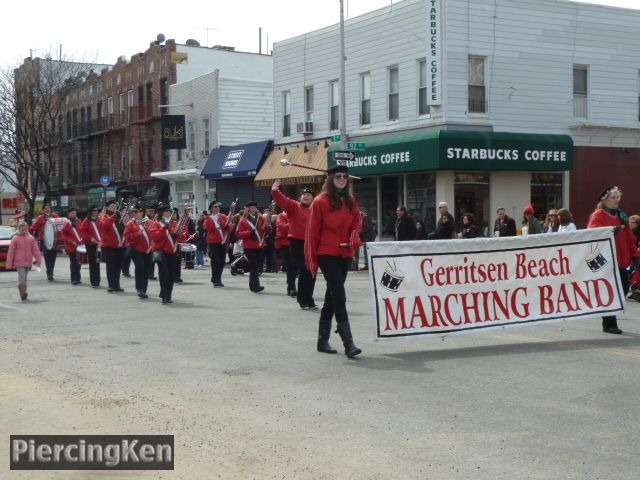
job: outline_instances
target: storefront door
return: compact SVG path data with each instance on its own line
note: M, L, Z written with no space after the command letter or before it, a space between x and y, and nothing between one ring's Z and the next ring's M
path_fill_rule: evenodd
M455 207L453 214L456 222L456 230L459 231L462 225L462 218L465 213L472 213L475 217L475 223L480 229L482 235L486 235L488 231L488 224L490 216L490 204L489 173L477 173L457 172L454 177Z
M393 238L395 230L396 214L397 207L403 205L402 184L402 176L381 176L380 179L381 218L381 239L386 239Z

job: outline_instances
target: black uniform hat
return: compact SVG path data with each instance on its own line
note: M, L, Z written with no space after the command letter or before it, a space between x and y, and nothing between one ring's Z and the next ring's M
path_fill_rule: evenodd
M256 202L250 201L252 202L248 202L245 204L245 208L246 206L247 208L252 206L257 207L257 202Z
M327 171L327 175L332 175L338 173L344 173L348 174L349 173L348 168L346 165L335 165L337 166L330 167Z
M114 200L110 200L106 202L105 207L107 207L111 205L115 205L116 203L116 201Z
M133 209L135 211L145 211L145 209L144 205L140 204L136 204Z
M213 206L221 208L222 206L222 202L216 201L218 200L214 200L209 204L209 208L208 208L210 211Z
M68 207L67 213L76 212L79 210L75 207L70 207L69 209Z
M155 202L150 202L146 205L146 209L150 210L148 209L156 210L158 206Z
M87 210L87 214L90 215L93 210L98 210L98 206L96 205L90 205Z
M162 213L168 211L170 207L169 206L169 205L164 204L160 203L156 206L155 210L159 213Z
M607 188L606 186L600 194L599 198L599 202L600 201L604 200L612 190L617 189L617 187L615 186L607 186Z
M300 195L306 194L308 194L306 193L314 195L312 194L314 193L312 189L308 187L306 187L302 189Z
M42 209L47 208L47 207L51 208L51 202L48 200L44 200L46 201L43 201Z

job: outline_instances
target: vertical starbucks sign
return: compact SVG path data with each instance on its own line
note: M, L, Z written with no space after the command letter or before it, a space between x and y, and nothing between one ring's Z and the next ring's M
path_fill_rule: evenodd
M441 105L442 87L442 37L441 32L442 28L441 17L441 0L427 0L427 17L428 21L427 30L427 44L428 48L427 61L427 106Z

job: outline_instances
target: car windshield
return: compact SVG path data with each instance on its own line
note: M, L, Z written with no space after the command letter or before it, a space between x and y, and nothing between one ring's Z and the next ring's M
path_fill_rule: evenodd
M11 237L15 231L16 230L12 227L0 226L0 239L10 239Z

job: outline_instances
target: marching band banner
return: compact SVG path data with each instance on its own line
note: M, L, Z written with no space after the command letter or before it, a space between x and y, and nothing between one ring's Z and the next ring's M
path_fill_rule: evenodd
M623 311L624 297L616 259L612 228L599 228L557 234L444 241L374 242L367 244L378 338L447 334L603 315Z

